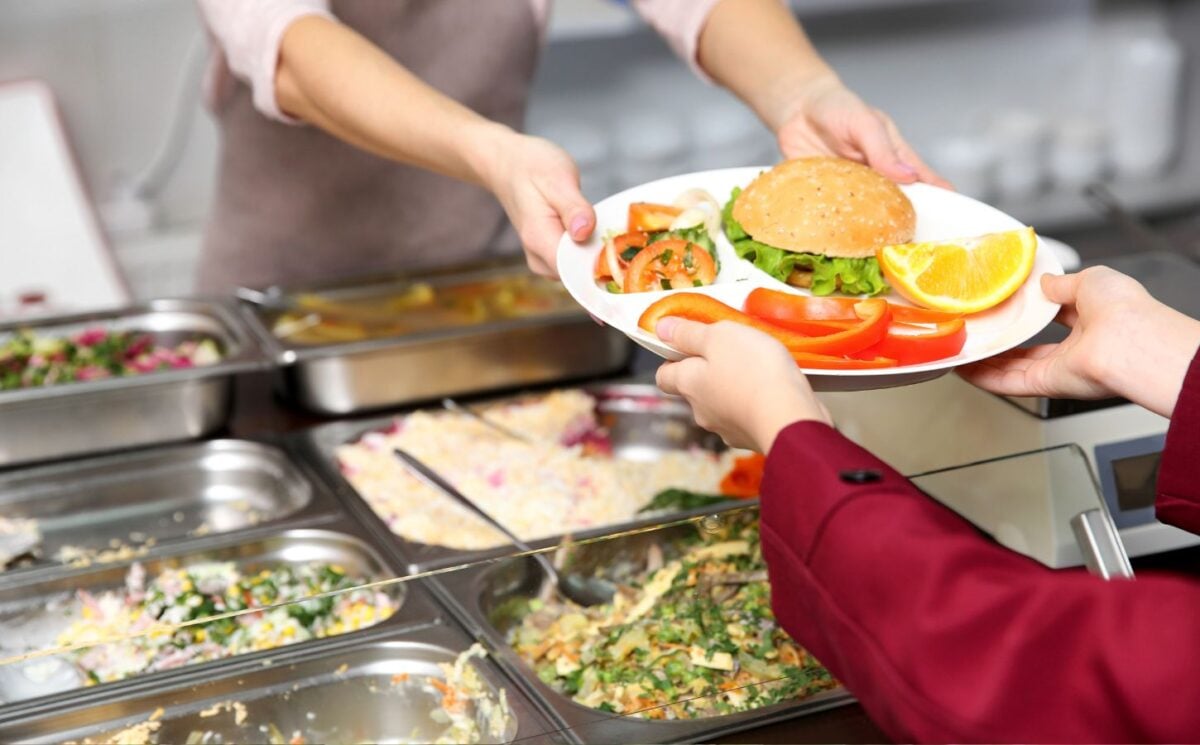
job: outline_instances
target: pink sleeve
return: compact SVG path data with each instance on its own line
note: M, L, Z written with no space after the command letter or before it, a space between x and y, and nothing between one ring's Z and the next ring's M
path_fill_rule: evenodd
M1200 651L1195 619L1200 612L1200 584L1193 578L1147 572L1134 581L1103 581L1078 570L1054 571L992 543L962 518L924 495L894 470L823 424L796 422L779 435L768 457L762 488L762 546L769 569L774 610L782 626L844 682L875 721L897 741L970 742L1112 742L1193 741L1200 730L1200 680L1192 666Z
M700 36L712 10L722 0L633 0L633 5L637 11L667 42L673 51L681 58L686 61L697 75L707 82L712 80L698 64L698 48Z
M263 114L275 120L292 123L297 121L280 111L275 94L275 81L280 45L285 30L298 18L308 15L317 15L333 18L328 0L198 0L201 13L213 37L223 53L226 62L233 75L250 85L255 106Z

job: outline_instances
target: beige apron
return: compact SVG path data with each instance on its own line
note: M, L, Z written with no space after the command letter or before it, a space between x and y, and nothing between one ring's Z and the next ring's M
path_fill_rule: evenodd
M237 285L302 284L388 271L429 268L462 262L517 248L500 205L486 190L368 154L313 127L290 126L267 119L253 107L249 88L240 83L216 113L223 134L215 201L202 252L197 288L200 292L225 292ZM492 120L520 128L538 51L538 32L529 0L334 0L333 11L340 20L368 38L428 84Z

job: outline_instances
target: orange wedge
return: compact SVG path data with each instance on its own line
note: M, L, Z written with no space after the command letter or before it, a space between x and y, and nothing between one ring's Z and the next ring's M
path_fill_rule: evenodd
M996 306L1012 295L1025 281L1032 271L1038 240L1032 227L961 240L904 244L885 247L877 251L877 258L887 280L905 298L924 308L962 313L974 313Z

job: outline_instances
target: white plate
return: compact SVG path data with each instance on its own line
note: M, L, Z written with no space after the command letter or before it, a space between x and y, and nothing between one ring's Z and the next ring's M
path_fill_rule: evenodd
M714 286L623 295L610 293L594 283L593 268L602 246L601 236L608 230L625 231L629 203L643 201L669 204L686 189L699 188L708 191L723 205L734 187L745 187L767 167L753 167L707 171L666 178L623 191L596 204L597 228L591 240L581 245L564 236L557 253L558 271L567 290L589 313L622 332L643 347L667 359L679 359L681 354L637 326L639 317L651 303L672 292L693 292L709 295L740 310L750 290L760 287L810 294L779 282L738 257L723 232L714 236L721 266ZM911 384L935 378L958 366L990 357L1026 342L1052 321L1060 308L1042 295L1038 278L1045 273L1061 274L1064 270L1051 250L1038 250L1030 278L1013 296L996 308L967 318L967 341L960 355L936 362L877 370L804 370L815 389L830 391L865 390ZM913 204L917 215L916 241L947 240L1021 228L1023 224L999 210L958 193L925 184L901 186ZM900 304L909 304L892 291L887 300Z

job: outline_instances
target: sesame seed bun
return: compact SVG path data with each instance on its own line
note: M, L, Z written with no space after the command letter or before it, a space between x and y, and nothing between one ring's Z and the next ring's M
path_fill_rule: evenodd
M868 167L851 161L832 157L810 157L786 161L759 176L738 197L733 208L733 216L754 240L789 251L847 258L872 257L878 248L912 241L917 219L911 203L895 183Z

